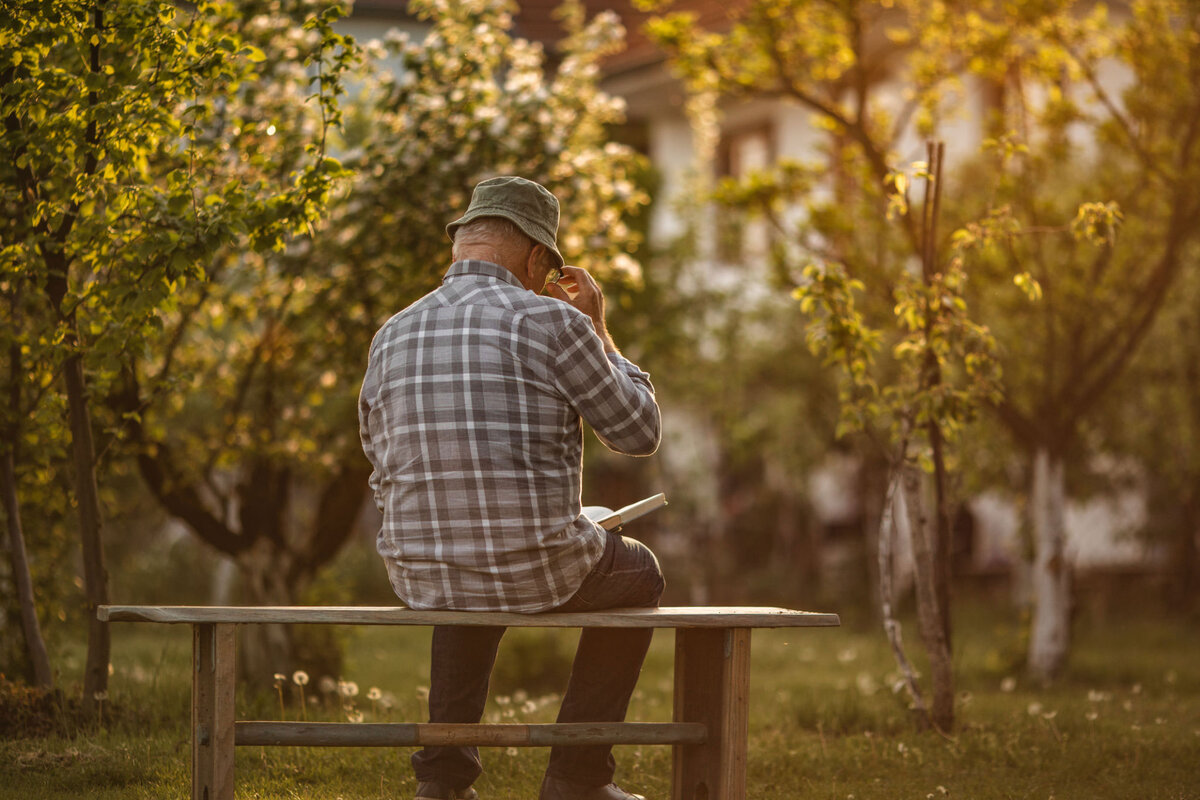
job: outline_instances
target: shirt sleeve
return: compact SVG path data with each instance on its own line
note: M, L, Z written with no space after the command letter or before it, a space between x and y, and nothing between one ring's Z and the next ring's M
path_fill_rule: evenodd
M369 485L378 508L382 511L383 505L380 493L380 476L375 449L375 444L370 427L371 402L375 397L378 385L375 360L376 354L373 346L369 355L369 363L359 395L358 409L360 440L364 453L373 467L369 480Z
M572 316L566 328L559 336L554 365L557 387L609 449L626 455L645 456L656 452L661 438L661 417L649 376L633 363L616 353L607 353L587 316Z

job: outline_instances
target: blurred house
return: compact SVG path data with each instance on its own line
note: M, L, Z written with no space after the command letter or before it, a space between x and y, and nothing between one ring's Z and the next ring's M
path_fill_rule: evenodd
M584 0L589 16L605 11L617 13L627 30L627 48L605 60L604 90L625 100L628 123L621 137L643 151L652 162L660 182L651 214L649 244L661 249L691 230L700 239L695 272L708 284L723 287L742 303L779 302L766 280L772 236L764 221L746 220L730 231L712 209L699 211L700 225L681 211L681 202L695 189L690 178L699 171L713 178L740 177L783 158L812 162L824 159L829 133L811 124L809 112L793 102L760 100L725 104L714 158L699 164L693 128L686 113L684 88L671 73L664 54L641 30L650 15L635 9L630 0L603 2ZM862 465L844 454L832 453L806 478L791 481L803 494L815 547L791 547L791 554L820 562L800 569L829 581L874 569L867 526L873 524L871 493L881 489L862 478ZM1146 519L1145 494L1134 485L1113 494L1070 503L1067 515L1068 549L1077 571L1138 571L1161 562L1161 554L1144 546L1132 535ZM957 516L956 569L964 574L1008 577L1023 560L1018 499L990 491L973 499ZM716 462L720 453L698 419L684 412L667 421L666 470L689 476L681 485L698 487L690 506L698 516L710 515L708 539L719 537L737 511L737 498L722 497ZM940 132L951 164L973 157L984 137L984 119L999 101L994 88L968 76ZM383 37L389 28L398 27L418 36L422 27L406 11L406 0L358 0L341 29L361 40ZM514 18L514 35L543 43L551 65L563 30L553 14L557 0L523 0ZM896 46L876 31L877 65L869 78L881 96L894 97L897 110L902 104L902 78L897 72ZM720 30L747 0L678 0L671 9L692 11L704 28ZM910 130L896 145L900 164L925 160L925 143ZM903 582L911 551L906 541L898 544L898 577ZM690 545L667 536L663 547L687 552ZM1126 78L1115 70L1105 78L1117 88Z

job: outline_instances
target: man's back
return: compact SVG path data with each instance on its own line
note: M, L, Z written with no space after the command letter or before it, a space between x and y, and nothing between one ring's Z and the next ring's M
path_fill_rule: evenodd
M606 353L587 316L563 302L526 291L503 266L467 260L453 265L443 286L391 319L376 335L360 400L360 419L364 449L375 467L371 482L385 519L377 541L397 594L413 607L539 611L564 603L603 553L605 542L601 529L580 515L581 415L610 447L629 454L652 453L659 439L659 417L648 376L619 355Z

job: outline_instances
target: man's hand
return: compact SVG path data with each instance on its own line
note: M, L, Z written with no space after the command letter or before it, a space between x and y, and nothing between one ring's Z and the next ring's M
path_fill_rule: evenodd
M565 276L558 283L546 285L547 291L552 297L568 303L591 318L595 329L604 345L606 351L614 353L618 351L606 328L605 319L605 300L601 287L585 269L574 266L565 266L561 269Z

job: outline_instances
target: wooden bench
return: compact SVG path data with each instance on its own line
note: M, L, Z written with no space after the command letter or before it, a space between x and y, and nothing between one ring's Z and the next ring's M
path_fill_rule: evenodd
M588 613L521 614L500 612L417 611L400 607L233 607L104 605L97 610L100 620L190 624L193 630L192 747L192 800L232 800L234 793L234 746L372 746L411 747L431 745L532 746L583 744L674 744L672 800L744 800L746 776L750 634L752 628L827 627L840 625L838 615L759 607L669 607L654 609L619 609ZM673 723L489 724L335 723L236 721L234 709L235 625L267 623L434 626L449 625L528 627L646 627L675 629L674 706Z

